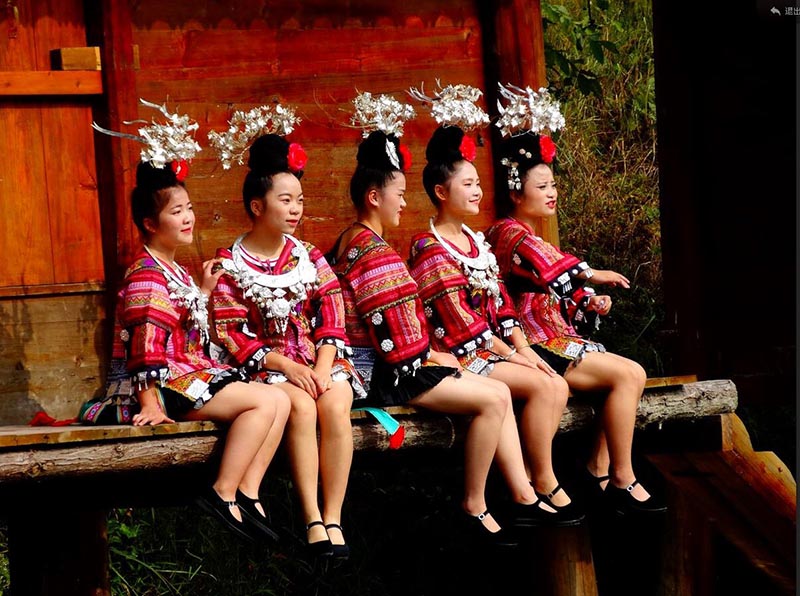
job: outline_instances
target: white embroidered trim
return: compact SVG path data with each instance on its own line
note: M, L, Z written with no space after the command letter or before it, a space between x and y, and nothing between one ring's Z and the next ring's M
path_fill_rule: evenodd
M478 257L469 257L456 250L440 236L434 225L434 221L432 217L429 222L431 232L448 253L459 262L471 288L475 290L485 290L489 296L493 298L498 309L503 303L498 281L499 269L495 255L491 252L489 243L485 241L483 233L479 232L475 233L466 225L462 223L462 231L470 237L478 248Z
M281 333L285 333L290 313L296 305L306 299L309 292L313 290L317 281L317 271L309 256L308 252L301 242L290 235L284 234L285 239L293 243L292 255L298 258L298 263L292 270L286 273L275 275L254 272L246 263L241 243L244 235L236 240L231 250L232 259L223 259L222 266L231 276L239 288L243 290L245 298L252 300L259 308L265 319L274 319Z

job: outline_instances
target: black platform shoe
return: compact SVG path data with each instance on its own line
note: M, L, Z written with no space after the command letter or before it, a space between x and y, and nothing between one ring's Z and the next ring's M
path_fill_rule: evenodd
M238 506L237 501L225 501L221 498L213 487L208 486L195 501L199 507L219 520L233 533L240 538L247 541L251 541L254 539L247 530L245 523L235 518L232 512L233 508Z
M237 489L236 496L236 502L242 514L243 522L252 535L265 537L275 542L279 542L279 535L271 528L267 524L267 517L255 506L260 503L259 499L254 499L247 496Z
M639 484L638 480L634 480L634 482L624 488L617 487L610 483L605 490L605 494L611 507L616 514L622 516L634 514L657 514L665 512L667 508L666 504L661 500L651 495L646 501L640 501L633 497L631 493L635 486Z
M324 558L331 557L334 553L333 545L330 540L327 538L322 540L314 542L307 542L307 551L312 557L319 558ZM306 527L306 533L312 528L316 526L324 526L324 523L320 520L309 522Z
M508 548L519 546L519 542L507 528L501 528L498 532L493 532L484 525L483 520L491 513L487 510L476 516L463 511L463 516L466 522L466 528L471 537L479 542L484 546Z
M585 518L585 512L575 500L571 500L569 504L562 506L558 506L552 502L553 496L563 489L559 483L551 492L545 494L535 491L536 496L544 503L556 511L552 525L558 527L579 525Z
M549 511L541 506L544 505L550 505L544 500L539 498L534 502L529 504L515 503L512 504L510 513L513 525L520 528L535 527L562 527L579 525L584 518L583 513L576 517L570 512L563 513L553 506L554 511Z
M332 555L334 559L341 560L345 560L349 558L350 554L350 547L346 544L332 544ZM325 530L335 529L342 533L343 537L343 531L341 525L334 523L324 524Z

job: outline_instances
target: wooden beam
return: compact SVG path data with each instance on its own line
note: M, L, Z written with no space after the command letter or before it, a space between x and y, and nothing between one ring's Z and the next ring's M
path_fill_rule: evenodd
M95 71L0 71L0 96L6 96L95 95L101 95L103 91L102 77L101 72Z
M5 427L0 434L0 480L9 483L44 478L101 474L111 469L120 472L204 464L214 454L224 435L224 428L209 422L186 422L174 424L142 427L127 426ZM699 418L733 412L737 404L735 386L728 380L697 383L647 391L641 401L636 425L640 428L667 420ZM392 411L405 430L405 439L402 448L449 448L462 443L465 430L465 418L445 416L425 411L409 414L407 409ZM369 452L389 450L389 435L379 424L359 415L352 420L355 450ZM563 416L560 425L560 433L588 428L595 420L597 403L581 399L573 399Z

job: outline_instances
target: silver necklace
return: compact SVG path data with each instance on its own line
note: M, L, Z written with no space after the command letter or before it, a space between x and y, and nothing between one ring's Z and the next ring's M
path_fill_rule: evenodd
M291 254L299 260L292 270L282 274L271 274L255 272L246 262L244 250L241 245L244 235L238 238L231 247L231 259L223 259L222 266L231 276L237 285L244 293L244 297L255 302L265 319L273 319L281 333L285 333L290 314L296 306L307 298L308 294L316 287L317 271L306 249L301 242L288 234L284 234L285 240L293 244Z
M435 227L433 218L430 218L430 229L434 236L449 254L459 262L471 288L476 291L485 291L495 302L498 309L503 303L498 281L499 269L495 255L491 252L489 243L485 241L483 233L479 232L475 233L463 223L461 228L464 233L472 239L478 249L478 256L470 257L461 253L444 240Z
M201 343L205 345L209 342L209 325L207 304L209 299L197 286L191 276L179 265L173 261L172 266L179 275L177 275L150 250L148 246L144 244L144 249L153 259L159 267L167 282L167 287L169 291L169 298L188 310L192 321L192 327L200 332Z

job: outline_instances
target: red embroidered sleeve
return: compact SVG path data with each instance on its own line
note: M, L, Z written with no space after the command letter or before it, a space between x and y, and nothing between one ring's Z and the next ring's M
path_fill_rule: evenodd
M138 266L134 263L125 279L125 284L120 294L122 317L122 327L127 333L127 370L132 374L148 371L168 369L167 344L170 336L179 325L180 320L179 313L173 308L163 274L156 268Z
M364 232L351 242L350 248L342 258L343 278L352 290L356 309L369 335L373 347L384 361L397 367L398 371L411 370L427 359L429 348L429 339L424 313L417 292L417 286L401 258L393 249L380 239L370 238L369 232Z
M339 349L343 349L347 341L345 326L344 306L341 288L338 279L321 252L315 247L306 243L310 258L317 271L317 288L313 296L314 315L313 338L318 347L324 344L335 344Z

